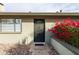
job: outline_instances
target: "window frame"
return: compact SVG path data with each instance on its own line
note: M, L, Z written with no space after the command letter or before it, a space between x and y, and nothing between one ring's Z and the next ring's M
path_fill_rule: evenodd
M1 26L0 34L18 34L22 33L22 19L19 18L0 18L1 24L0 22ZM9 31L5 32L2 32L2 19L6 19L6 22L7 20L8 19L13 19L14 21L13 25L14 23L14 31L12 32L13 31L7 32ZM16 31L16 25L15 21L16 19L20 19L20 24L19 22L20 26L20 31L18 31L20 32ZM8 24L7 22L5 23Z

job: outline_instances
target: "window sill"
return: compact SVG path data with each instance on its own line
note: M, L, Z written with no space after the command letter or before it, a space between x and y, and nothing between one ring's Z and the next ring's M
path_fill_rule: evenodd
M21 34L23 32L0 32L0 34Z

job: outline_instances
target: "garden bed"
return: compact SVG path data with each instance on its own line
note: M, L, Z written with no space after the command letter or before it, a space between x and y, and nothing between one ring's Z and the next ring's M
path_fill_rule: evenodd
M78 20L77 21L72 19L72 17L68 17L68 18L62 19L62 21L57 20L55 21L55 26L52 27L51 29L49 29L50 32L52 32L53 35L52 36L53 39L51 43L52 43L52 45L54 45L57 50L59 51L60 54L79 54L79 21ZM56 39L56 38L58 38ZM65 42L63 43L63 42ZM57 45L59 45L57 46ZM55 39L55 40L54 39ZM58 47L59 46L59 47ZM61 53L62 52L62 53Z
M79 49L67 43L55 38L52 38L50 42L51 42L51 44L60 55L79 55Z

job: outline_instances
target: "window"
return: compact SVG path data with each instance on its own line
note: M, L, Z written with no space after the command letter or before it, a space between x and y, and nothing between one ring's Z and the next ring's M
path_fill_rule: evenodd
M21 32L21 19L0 19L0 32Z

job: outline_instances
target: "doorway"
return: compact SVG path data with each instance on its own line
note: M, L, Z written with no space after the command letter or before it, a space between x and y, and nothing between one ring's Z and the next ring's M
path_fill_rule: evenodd
M34 43L38 44L42 44L45 43L45 19L34 19Z

